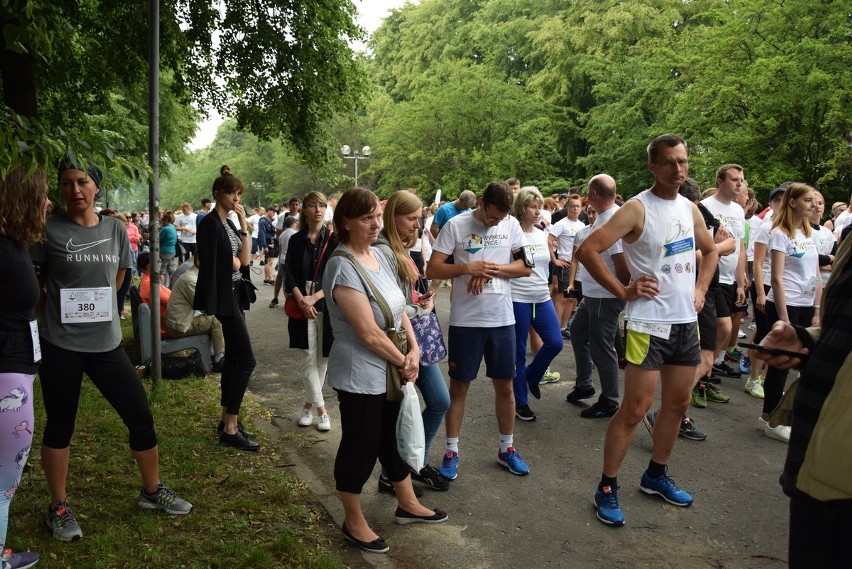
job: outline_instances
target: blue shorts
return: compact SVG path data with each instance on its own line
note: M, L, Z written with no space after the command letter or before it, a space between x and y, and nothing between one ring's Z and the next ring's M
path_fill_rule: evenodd
M493 379L515 379L515 329L514 324L495 328L482 328L450 326L448 340L448 356L449 376L454 380L469 381L475 380L484 355L486 367L486 376Z

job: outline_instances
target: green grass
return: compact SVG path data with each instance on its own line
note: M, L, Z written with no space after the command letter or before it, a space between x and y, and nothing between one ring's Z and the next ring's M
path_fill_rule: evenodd
M71 445L71 461L67 490L85 537L78 542L63 543L53 539L44 522L49 494L39 459L40 427L45 423L38 382L35 387L36 431L28 466L11 507L7 546L20 551L40 551L44 567L135 568L214 568L223 567L279 568L283 567L329 569L345 566L332 552L325 532L331 521L300 481L286 474L281 465L287 462L275 445L266 440L261 453L247 453L218 446L215 428L220 415L218 378L160 382L150 398L160 445L160 479L195 505L192 514L172 517L162 512L142 510L135 504L141 480L127 445L127 429L90 381L84 381L74 438Z

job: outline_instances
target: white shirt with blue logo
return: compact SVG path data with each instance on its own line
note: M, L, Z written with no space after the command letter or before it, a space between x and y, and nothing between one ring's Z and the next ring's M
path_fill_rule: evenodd
M448 221L440 231L432 250L453 256L456 265L479 261L507 264L513 262L512 251L528 245L527 239L516 219L509 215L495 227L488 227L478 221L471 211L459 214ZM481 294L471 295L466 290L472 276L463 275L454 279L451 300L450 326L493 328L515 324L509 279L496 277L486 283Z

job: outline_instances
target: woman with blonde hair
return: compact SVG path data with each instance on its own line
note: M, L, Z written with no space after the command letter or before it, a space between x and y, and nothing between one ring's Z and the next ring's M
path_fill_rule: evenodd
M400 288L406 299L406 314L410 320L427 315L434 310L434 289L422 295L415 288L415 284L423 276L410 255L410 245L418 240L419 221L422 210L422 202L417 196L407 191L398 191L389 198L384 209L384 226L375 245L386 257L392 265ZM437 361L429 365L420 364L416 384L423 397L425 408L422 413L425 438L425 464L419 472L412 471L413 478L432 489L444 491L449 488L448 482L435 468L428 464L429 449L450 404L449 392ZM381 475L379 482L379 490L391 493L392 485L386 475Z
M318 417L317 427L318 431L328 431L332 427L322 394L327 368L327 359L334 341L321 283L329 257L338 245L332 231L323 222L328 205L326 197L320 192L311 192L304 197L299 215L299 231L291 236L288 245L283 269L285 293L295 299L304 318L290 317L288 323L290 346L303 351L302 376L306 396L298 425L304 427L312 425L314 418L311 410L316 409Z
M777 214L773 217L768 246L771 268L771 286L766 299L766 316L770 325L779 321L789 324L807 327L818 324L818 300L821 296L822 286L818 263L818 255L809 218L814 207L815 189L806 184L795 182L790 184L784 192L782 204ZM789 441L790 429L786 426L770 427L767 422L770 414L781 400L787 377L787 371L770 366L765 377L763 412L761 418L765 425L765 435L785 442Z

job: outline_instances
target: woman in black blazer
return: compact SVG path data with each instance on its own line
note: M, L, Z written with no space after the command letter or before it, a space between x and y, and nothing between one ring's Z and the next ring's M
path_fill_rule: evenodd
M251 434L244 430L238 420L241 404L251 375L256 364L241 302L241 288L251 284L243 282L241 269L248 267L250 258L251 238L246 232L247 222L243 205L239 203L243 188L242 182L231 174L227 165L220 169L221 175L214 181L212 191L216 206L197 226L197 245L200 267L193 307L215 317L222 323L226 349L221 379L221 395L222 415L218 427L220 444L248 451L258 451L260 444L248 438ZM228 216L232 212L236 213L239 224L237 228Z

